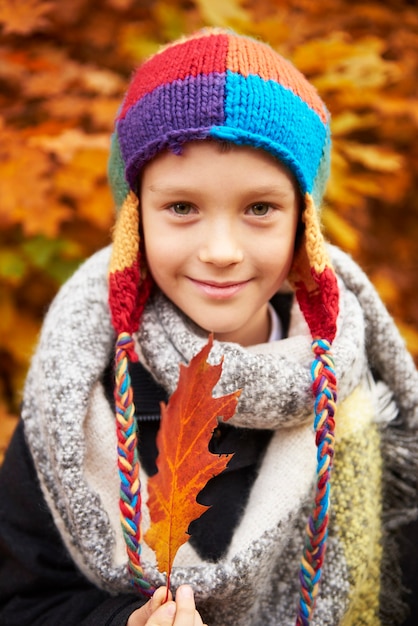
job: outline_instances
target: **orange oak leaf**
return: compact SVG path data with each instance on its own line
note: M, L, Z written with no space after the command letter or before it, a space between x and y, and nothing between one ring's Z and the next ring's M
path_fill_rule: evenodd
M232 455L216 455L209 452L208 445L219 418L226 421L234 415L241 390L216 398L212 398L212 391L221 376L222 362L216 365L210 365L207 360L214 338L210 336L208 343L190 362L188 366L181 365L178 386L172 395L167 406L162 402L161 425L157 437L158 456L157 461L158 472L148 480L148 505L152 524L145 535L145 541L155 551L159 570L167 574L167 586L169 587L172 566L177 550L191 537L187 533L190 523L202 515L207 508L196 501L196 497L210 479L224 470Z

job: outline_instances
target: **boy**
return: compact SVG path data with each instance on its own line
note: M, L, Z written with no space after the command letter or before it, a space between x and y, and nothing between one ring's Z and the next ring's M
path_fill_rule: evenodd
M131 626L199 626L204 621L210 626L401 624L404 617L394 532L416 515L418 375L391 320L369 282L355 264L339 250L325 245L317 216L329 170L329 114L315 90L298 71L266 45L217 29L204 31L164 48L137 71L118 114L108 170L119 213L112 248L94 255L62 289L50 309L26 384L21 424L2 469L0 533L4 558L0 577L1 619L3 624L127 624ZM211 331L216 339L209 360L224 363L216 394L243 389L234 418L215 429L209 446L215 454L235 452L227 470L209 482L198 498L211 509L190 526L191 539L177 553L171 579L176 603L163 604L163 576L156 570L155 556L141 535L149 523L146 501L147 477L155 473L159 404L177 388L179 362L187 363L206 342ZM158 588L149 604L144 598Z

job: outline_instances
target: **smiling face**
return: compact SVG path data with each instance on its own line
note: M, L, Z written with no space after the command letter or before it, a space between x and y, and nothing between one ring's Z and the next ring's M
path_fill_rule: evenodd
M268 301L280 287L287 276L293 259L295 236L299 218L299 196L296 185L288 170L267 153L248 147L234 146L225 151L215 142L205 141L186 144L181 155L163 152L143 169L140 200L147 265L157 285L171 301L198 325L221 341L233 341L245 346L266 341L269 335Z

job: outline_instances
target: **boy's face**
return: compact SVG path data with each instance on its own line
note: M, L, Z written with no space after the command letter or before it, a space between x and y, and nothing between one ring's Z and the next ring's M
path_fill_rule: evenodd
M270 325L267 303L287 277L292 261L299 214L299 195L293 177L270 154L247 147L233 147L225 152L215 141L188 143L180 156L167 152L162 153L144 168L141 185L141 210L147 265L156 283L169 299L197 324L221 341L233 341L245 346L266 341L269 335Z

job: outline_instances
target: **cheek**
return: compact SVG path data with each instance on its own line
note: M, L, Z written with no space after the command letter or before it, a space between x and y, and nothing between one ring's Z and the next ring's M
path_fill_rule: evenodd
M272 241L269 246L266 242L258 248L259 262L259 267L263 270L264 274L274 280L284 276L285 279L290 269L293 260L294 252L294 242L292 237L280 238ZM260 248L263 252L262 257L259 256Z
M165 247L157 248L152 245L145 245L146 258L147 266L154 278L158 283L158 277L163 275L167 273L167 263L166 254L167 248Z
M182 266L184 266L184 259L185 253L184 248L180 246L174 237L166 237L161 233L154 237L145 237L145 247L146 263L150 272L158 286L163 289L163 283L166 284L174 278L175 278Z
M143 225L144 247L147 264L152 273L157 272L159 265L165 265L167 259L174 256L172 249L173 242L171 237L165 236L163 230L159 228L152 221L145 219Z

